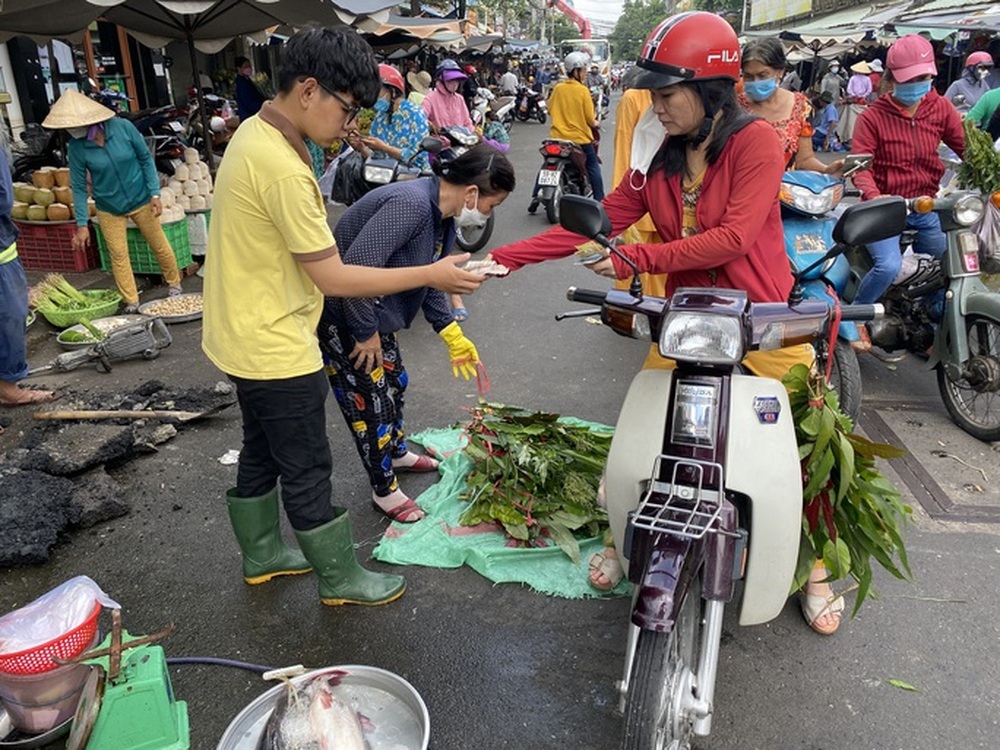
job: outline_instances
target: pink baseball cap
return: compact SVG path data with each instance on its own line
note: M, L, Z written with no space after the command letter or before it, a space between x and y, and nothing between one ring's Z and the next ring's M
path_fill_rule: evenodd
M887 55L886 64L894 79L898 82L905 82L917 77L929 74L936 76L937 72L933 48L929 41L920 35L913 34L902 37L892 44Z

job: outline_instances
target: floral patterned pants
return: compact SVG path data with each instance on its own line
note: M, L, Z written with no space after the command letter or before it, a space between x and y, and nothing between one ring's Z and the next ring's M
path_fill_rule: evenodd
M349 428L376 495L383 497L398 489L398 483L392 465L392 459L402 457L408 451L403 426L403 405L408 379L395 334L380 334L383 359L383 365L367 374L355 368L349 357L355 343L350 333L335 326L325 324L320 327L320 343L327 372L334 395Z

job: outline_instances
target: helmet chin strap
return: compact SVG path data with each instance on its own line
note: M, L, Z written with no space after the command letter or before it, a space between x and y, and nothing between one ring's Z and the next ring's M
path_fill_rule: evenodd
M714 118L716 113L714 108L710 103L704 87L699 82L696 86L705 112L705 116L697 133L687 139L689 145L696 148L702 144L709 135L714 124Z

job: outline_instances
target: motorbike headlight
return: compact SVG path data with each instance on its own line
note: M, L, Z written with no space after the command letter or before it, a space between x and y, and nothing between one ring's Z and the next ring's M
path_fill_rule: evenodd
M740 318L732 316L681 311L670 311L663 322L659 343L660 354L664 357L680 361L708 364L735 364L743 360L743 338Z
M965 226L971 226L980 220L984 214L985 206L982 198L976 195L968 194L957 199L952 209L954 220L958 223Z
M806 214L820 216L832 210L840 201L843 196L843 186L838 183L829 186L817 194L802 186L782 182L779 198L781 202Z
M393 168L385 166L370 164L366 164L364 168L364 177L365 181L374 184L388 184L392 182L394 172Z

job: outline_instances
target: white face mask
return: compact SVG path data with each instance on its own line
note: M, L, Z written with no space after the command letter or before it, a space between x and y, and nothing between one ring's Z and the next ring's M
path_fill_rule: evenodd
M638 120L633 132L631 145L630 168L644 176L648 170L655 155L662 145L667 133L651 105Z
M472 209L463 204L461 212L459 216L455 218L456 225L461 228L476 229L484 227L489 217L478 210L478 190L477 190L475 203Z
M80 138L84 138L88 135L89 126L78 127L66 128L67 133L73 138L79 139Z

